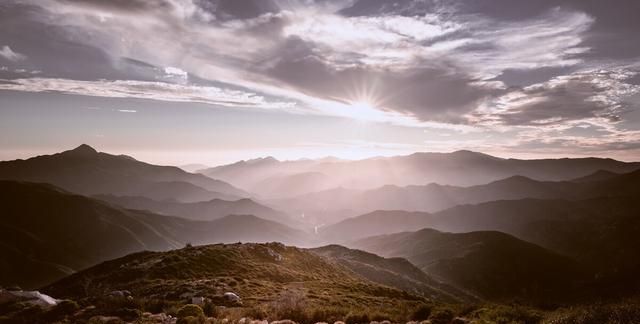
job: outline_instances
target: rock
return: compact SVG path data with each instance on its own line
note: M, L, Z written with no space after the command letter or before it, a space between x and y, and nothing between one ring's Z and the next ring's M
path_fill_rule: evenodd
M453 319L451 323L454 324L467 324L471 322L468 319L460 317L457 317Z
M236 294L232 292L227 292L223 294L224 299L228 300L226 301L236 302L240 302L241 300L241 298Z
M266 320L253 320L249 323L252 324L268 324L270 323Z
M115 290L117 291L112 291L107 294L107 296L112 297L132 297L131 292L127 290Z
M191 304L199 305L200 306L204 305L206 301L206 299L207 298L198 296L199 297L192 297L191 300Z
M275 261L279 262L283 260L283 258L281 254L269 248L267 248L267 252Z
M273 321L269 324L297 324L297 323L291 320L281 320L277 321Z
M338 321L334 322L334 324L345 324L345 322L341 321Z
M47 295L43 294L38 291L12 291L4 290L0 292L0 300L2 303L9 302L22 301L28 304L42 307L47 308L57 305L60 301Z

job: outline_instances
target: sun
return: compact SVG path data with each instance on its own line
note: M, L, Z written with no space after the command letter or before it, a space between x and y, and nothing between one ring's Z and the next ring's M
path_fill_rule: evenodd
M375 107L375 105L368 101L354 101L349 104L347 108L349 115L358 121L367 122L377 121L384 120L385 115L383 111Z

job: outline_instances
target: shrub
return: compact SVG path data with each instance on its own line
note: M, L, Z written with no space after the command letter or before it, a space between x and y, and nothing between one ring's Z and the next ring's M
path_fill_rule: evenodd
M430 306L426 305L420 305L417 309L416 308L411 316L411 319L415 321L420 321L429 319L432 310Z
M204 313L207 317L217 317L219 316L219 312L215 305L211 302L210 301L206 301L202 308Z
M307 323L310 321L306 309L306 299L303 292L299 291L287 291L271 304L270 315L274 316L276 320L281 320L288 319L300 323Z
M78 311L80 307L75 301L67 300L63 300L55 306L50 309L45 315L45 319L49 321L54 322L58 321L64 318L69 315L71 315Z
M449 309L445 308L441 308L436 310L432 312L429 318L432 324L448 324L453 320L454 316L453 312Z
M366 314L356 314L350 313L345 319L345 323L348 324L366 324L370 323L370 319L368 315Z
M492 323L501 324L519 323L522 324L538 324L543 318L541 313L527 307L516 305L512 306L504 305L498 305L496 306L488 307L480 309L472 313L473 316Z
M312 311L310 318L310 322L314 323L323 322L329 323L333 323L337 321L341 321L347 313L346 309L341 308L331 307L320 307L322 308L317 308Z
M185 317L179 318L176 324L200 324L204 323L204 319L203 317L187 316Z
M204 317L204 313L203 309L199 306L194 304L189 304L182 306L177 312L177 317L179 318L183 318L191 316L194 317L198 318L202 318Z
M243 313L245 317L258 320L262 320L267 318L267 314L264 309L256 306L252 306L254 307L245 308Z
M142 316L142 312L140 310L131 308L123 308L112 312L111 314L119 317L126 321L133 321L141 317Z

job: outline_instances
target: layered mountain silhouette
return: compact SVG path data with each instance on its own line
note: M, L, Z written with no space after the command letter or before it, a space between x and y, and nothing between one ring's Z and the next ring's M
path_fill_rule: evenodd
M281 222L293 222L293 220L286 214L260 204L250 199L246 198L231 201L219 199L214 199L207 201L184 203L173 201L157 201L146 197L132 196L96 195L95 198L105 201L130 209L146 210L165 215L177 216L194 220L215 220L230 215L253 215L265 219Z
M182 218L157 215L150 212L129 210L97 200L73 194L47 184L39 184L9 181L0 181L0 195L3 199L0 227L0 252L4 261L0 267L0 285L18 284L24 287L36 287L102 261L123 256L129 253L146 250L166 250L181 247L187 243L200 244L223 242L261 242L276 241L299 244L306 238L304 233L275 222L248 215L232 215L208 222L187 220Z
M319 254L343 265L360 275L374 282L393 287L432 299L453 302L472 301L476 301L478 298L469 293L445 284L432 278L407 260L403 258L384 258L374 254L359 250L353 249L338 245L329 245L309 250L314 253Z
M341 187L356 189L371 189L388 185L403 186L436 183L444 185L469 186L478 185L518 175L541 181L565 181L586 176L600 170L621 173L631 172L640 168L640 163L627 163L610 159L590 158L568 159L546 159L530 160L504 159L469 151L459 151L451 153L417 153L410 155L349 161L330 159L319 160L281 161L271 158L246 161L199 171L208 176L231 182L245 189L267 197L285 198L293 193L300 195L320 190ZM266 190L260 190L261 186L268 178L270 183L301 183L298 187L287 186L281 191L274 191L273 186ZM295 181L299 177L306 181ZM317 174L313 177L303 175Z
M366 238L349 244L350 246L388 257L404 257L427 273L453 285L471 290L485 298L494 299L510 299L515 298L525 300L547 301L573 297L570 293L584 278L578 264L570 259L533 244L525 242L507 234L493 231L462 233L445 233L430 229L423 229L416 232L406 232Z
M272 200L272 204L284 208L292 214L303 213L323 219L336 221L345 216L354 216L378 210L397 210L434 212L465 204L474 204L499 200L514 200L527 198L579 200L604 196L630 196L640 194L640 189L636 185L640 179L640 171L621 174L600 170L585 177L564 181L540 181L521 176L514 176L482 185L462 187L434 184L401 187L389 185L370 190L360 190L339 188L300 196L288 199Z
M171 166L159 166L141 162L127 156L115 155L99 152L84 143L75 149L51 155L40 156L24 160L4 161L0 162L0 179L50 183L69 191L85 195L106 194L142 196L158 200L173 200L189 202L216 199L236 199L249 196L249 194L222 181L209 178L200 174L192 174Z
M640 240L637 234L640 229L640 220L637 216L637 212L640 208L640 201L634 196L605 197L574 201L529 199L496 201L473 205L463 205L433 214L416 212L394 211L379 211L347 220L321 229L320 235L323 240L334 242L346 242L348 237L354 240L369 236L395 233L429 227L444 231L460 233L475 231L498 231L506 233L569 257L580 263L583 269L599 281L593 284L600 286L600 294L631 292L640 287L640 281L633 275L640 270L640 262L636 256L640 251Z

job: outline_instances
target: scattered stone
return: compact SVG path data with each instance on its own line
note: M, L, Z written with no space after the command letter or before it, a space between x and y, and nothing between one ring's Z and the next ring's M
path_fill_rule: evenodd
M115 290L117 291L112 291L107 294L110 297L132 297L132 295L130 291L126 290Z
M198 306L203 306L205 303L207 298L199 296L197 297L192 297L191 300L191 304L200 305Z
M253 320L249 323L252 324L268 324L270 323L266 320Z
M283 258L281 254L275 251L270 248L267 248L267 253L277 262L279 262L283 260Z
M281 320L277 321L273 321L269 324L297 324L297 323L291 320Z

